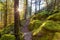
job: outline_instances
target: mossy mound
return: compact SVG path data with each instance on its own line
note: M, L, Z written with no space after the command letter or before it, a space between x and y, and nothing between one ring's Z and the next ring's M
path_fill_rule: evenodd
M38 28L35 30L34 30L33 34L35 35L42 31L44 29L47 31L56 32L60 32L60 24L58 22L54 22L54 21L49 20L47 21L43 23L41 23L43 24L38 27L40 28Z
M50 20L56 21L60 21L60 13L55 13L57 14L54 14L48 17L47 19Z
M43 15L39 13L40 14L33 15L31 18L31 20L45 20L47 17L47 15L43 14L45 15Z
M32 20L29 25L29 27L28 27L30 31L32 31L38 29L39 27L42 23L42 21L38 20Z
M55 33L50 32L46 32L46 34L42 36L35 36L34 35L33 40L52 40L54 37ZM56 37L56 36L55 35L55 37Z
M45 25L44 26L44 27L46 30L55 32L57 32L55 31L60 32L60 24L57 22L51 21L47 21Z
M0 39L1 40L15 40L15 36L10 34L4 34Z

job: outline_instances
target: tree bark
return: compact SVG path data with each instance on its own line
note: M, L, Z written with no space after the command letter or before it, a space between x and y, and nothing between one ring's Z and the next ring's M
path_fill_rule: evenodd
M7 25L7 0L6 1L6 6L5 4L6 7L4 17L4 27L8 26Z
M19 0L14 0L14 34L16 38L16 40L20 40L19 33L19 11L17 9L19 6Z

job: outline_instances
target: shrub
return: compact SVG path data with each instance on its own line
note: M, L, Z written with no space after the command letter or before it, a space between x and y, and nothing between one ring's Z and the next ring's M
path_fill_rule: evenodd
M4 34L1 38L0 40L15 40L15 36L10 34Z

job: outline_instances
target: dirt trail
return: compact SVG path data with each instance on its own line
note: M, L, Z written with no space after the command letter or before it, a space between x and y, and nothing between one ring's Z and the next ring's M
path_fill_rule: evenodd
M30 22L30 19L27 19L22 29L22 31L24 36L24 40L32 40L32 33L29 31L28 26Z

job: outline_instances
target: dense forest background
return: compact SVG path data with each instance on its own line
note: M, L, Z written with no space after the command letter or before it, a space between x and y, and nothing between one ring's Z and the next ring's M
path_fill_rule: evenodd
M0 0L0 40L60 40L60 0Z

